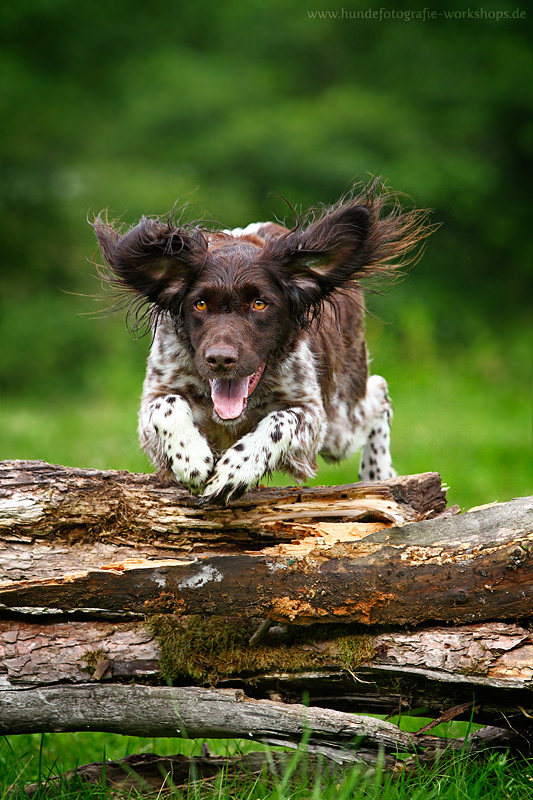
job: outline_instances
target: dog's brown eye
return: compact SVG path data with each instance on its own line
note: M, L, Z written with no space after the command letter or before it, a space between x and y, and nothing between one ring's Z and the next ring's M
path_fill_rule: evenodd
M195 308L199 311L204 311L207 309L207 305L205 301L201 299L195 303Z
M265 310L267 303L260 299L256 299L253 304L253 309L256 310Z

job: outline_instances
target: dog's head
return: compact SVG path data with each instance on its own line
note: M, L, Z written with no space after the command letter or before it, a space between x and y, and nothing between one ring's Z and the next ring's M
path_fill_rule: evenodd
M221 419L232 420L240 417L269 360L276 359L336 291L354 284L360 279L389 269L427 233L420 212L403 213L397 204L386 216L379 216L384 196L367 193L345 200L308 222L289 230L276 226L266 226L255 235L234 236L227 233L177 226L171 222L146 217L123 235L99 216L94 222L96 234L114 282L148 301L156 310L169 313L179 331L187 340L199 374L209 381L215 410Z

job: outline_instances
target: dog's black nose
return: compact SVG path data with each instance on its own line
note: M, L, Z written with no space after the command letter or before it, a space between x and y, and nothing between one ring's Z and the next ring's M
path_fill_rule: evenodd
M207 348L205 355L206 361L212 370L229 370L237 364L238 360L238 353L236 349L229 345L218 345Z

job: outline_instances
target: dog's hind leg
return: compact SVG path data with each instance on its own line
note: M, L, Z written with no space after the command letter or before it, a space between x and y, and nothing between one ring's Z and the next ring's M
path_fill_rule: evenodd
M387 390L387 383L382 377L374 375L368 378L365 400L366 412L371 412L371 417L368 421L370 425L370 430L362 452L359 474L359 480L364 481L383 480L397 475L392 465L390 449L390 423L392 415L392 410Z

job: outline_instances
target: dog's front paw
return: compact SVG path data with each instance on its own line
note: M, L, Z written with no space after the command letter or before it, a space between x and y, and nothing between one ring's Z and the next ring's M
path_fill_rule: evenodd
M174 394L159 399L153 404L150 421L158 441L158 447L168 467L180 483L192 494L200 494L213 471L216 460L206 439L195 426L189 404L181 397Z
M257 454L247 453L245 449L239 449L239 444L229 449L218 462L212 475L205 487L202 497L202 503L227 503L231 499L236 499L255 486L264 474L266 470L264 460Z
M215 459L206 443L205 448L200 448L196 441L194 451L185 446L176 450L173 455L169 456L169 460L172 471L176 478L191 494L196 495L201 494L209 477L213 471L215 464ZM205 452L198 452L199 448Z

